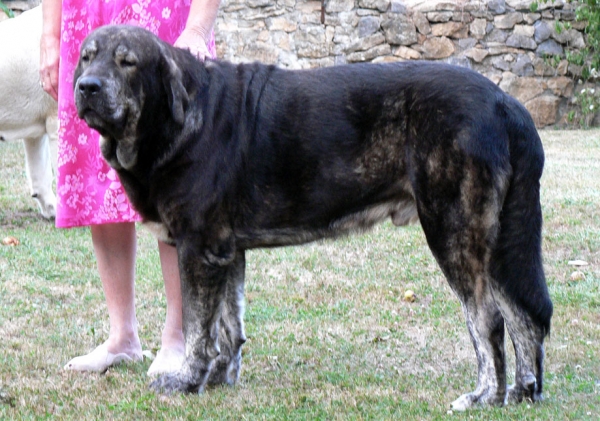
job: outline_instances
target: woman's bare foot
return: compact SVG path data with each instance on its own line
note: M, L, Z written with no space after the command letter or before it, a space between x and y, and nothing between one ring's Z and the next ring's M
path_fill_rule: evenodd
M104 373L109 367L125 362L131 362L140 361L142 358L141 348L129 350L126 352L116 352L114 353L109 351L107 343L105 342L86 355L75 357L64 366L65 370L96 372Z
M173 347L163 347L158 351L157 355L148 370L147 375L153 377L162 374L177 372L181 367L185 359L185 350L183 346L175 346Z

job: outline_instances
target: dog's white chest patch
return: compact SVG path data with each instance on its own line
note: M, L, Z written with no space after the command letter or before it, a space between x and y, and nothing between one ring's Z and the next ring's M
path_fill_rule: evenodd
M173 244L173 239L170 234L168 229L163 223L155 222L143 222L143 226L151 232L156 239L165 243L169 244Z

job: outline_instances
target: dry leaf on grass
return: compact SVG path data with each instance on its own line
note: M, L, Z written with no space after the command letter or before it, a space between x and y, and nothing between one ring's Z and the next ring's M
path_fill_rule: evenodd
M581 281L586 279L585 275L583 272L579 271L574 271L570 276L570 280L573 281Z
M414 302L416 299L416 294L411 290L407 290L404 294L404 301L409 302Z
M5 245L12 246L16 246L20 244L19 240L17 238L8 236L10 237L6 237L2 240L2 244Z

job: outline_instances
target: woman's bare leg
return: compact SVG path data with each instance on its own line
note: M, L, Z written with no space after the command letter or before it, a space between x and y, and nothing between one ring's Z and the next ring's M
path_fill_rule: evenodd
M110 329L108 339L89 354L74 358L64 368L79 371L95 371L102 372L112 365L123 361L140 360L142 356L140 340L138 336L137 321L135 313L135 290L134 286L135 272L135 259L137 244L134 223L93 225L91 228L92 240L97 261L97 265L105 296L108 309Z
M176 248L159 241L159 252L165 288L167 307L167 311L165 323L161 339L161 348L147 373L151 376L176 371L179 369L185 357L185 347L182 329L182 306L181 289Z

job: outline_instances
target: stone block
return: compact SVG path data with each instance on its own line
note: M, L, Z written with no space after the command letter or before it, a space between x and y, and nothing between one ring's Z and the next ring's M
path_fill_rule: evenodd
M356 40L353 43L346 47L346 53L349 53L359 51L365 51L370 49L385 42L385 36L380 33L376 33L367 37Z
M431 33L431 26L428 20L424 14L420 12L414 12L412 18L415 25L419 33L422 34L427 35Z
M502 78L501 74L494 72L488 72L483 75L485 76L489 79L495 84L497 85L501 82Z
M542 77L549 77L557 75L557 70L553 67L544 59L540 57L535 57L532 62L534 69L534 75Z
M533 77L514 77L505 84L501 83L501 87L509 94L524 104L528 101L540 95L545 91L541 81Z
M458 46L460 51L468 50L469 49L474 48L477 44L477 40L473 38L464 38L466 39L462 39L458 40Z
M391 54L391 48L389 44L383 44L375 47L369 50L356 52L347 55L346 58L349 62L363 62L372 60L378 57Z
M271 2L268 0L247 0L246 2L247 6L253 8L264 7L269 6Z
M407 9L405 5L404 5L402 1L398 0L399 1L391 1L389 11L392 13L400 13L405 14L407 13Z
M453 16L453 12L449 12L447 11L445 12L428 12L426 15L429 22L438 23L443 22L447 22L451 20Z
M513 34L518 35L525 36L530 38L534 36L535 30L534 26L530 25L525 25L517 24L513 29Z
M375 33L380 30L380 19L375 16L365 16L360 19L358 23L358 34L360 38L366 37Z
M453 65L470 69L472 69L471 61L466 57L461 57L454 56L447 58L446 62L449 64Z
M252 61L254 60L269 64L276 64L278 59L278 49L271 45L271 44L259 41L255 41L257 42L250 43L245 46L243 52L244 58Z
M555 19L562 21L571 21L575 20L576 16L575 11L573 10L556 10L555 9L554 14Z
M463 8L456 0L452 1L434 0L405 0L405 2L409 4L412 10L423 12L450 11L458 11Z
M523 21L523 14L519 12L511 12L503 15L499 15L494 17L494 23L496 28L501 29L511 29L517 24Z
M536 54L539 56L552 56L556 55L563 56L564 54L564 50L562 46L558 43L551 39L549 39L539 44L536 50Z
M539 21L534 24L534 38L537 43L541 43L545 41L550 38L552 34L552 30L548 22L544 21Z
M515 74L521 77L525 77L534 76L534 70L531 58L526 54L519 54L515 62L511 64L511 71Z
M487 8L494 14L501 14L505 13L506 9L506 4L505 0L490 0L488 1L487 2Z
M382 21L381 25L384 31L386 39L389 44L400 45L410 45L416 43L418 38L417 37L416 27L410 18L404 15L398 14L388 14Z
M560 103L560 99L558 97L551 95L543 95L530 100L524 103L525 106L530 113L534 121L537 128L541 128L557 123L557 116Z
M299 28L295 33L295 39L294 39L297 49L298 57L309 58L320 58L328 56L329 52L329 49L327 41L327 34L324 26L316 25L306 25Z
M465 24L458 22L447 22L445 23L435 24L431 26L431 34L436 37L440 37L443 36L456 39L463 38L467 38L468 34L468 28Z
M269 18L265 21L267 28L271 31L276 31L278 30L288 32L293 32L297 30L297 25L296 21L287 17L275 17L273 18Z
M486 47L490 54L490 55L513 54L518 54L522 52L522 50L515 48L506 46L505 44L501 43L486 43Z
M480 48L472 48L464 52L465 56L470 58L474 61L478 63L481 63L489 54L489 53L486 49Z
M558 77L552 78L547 81L548 88L553 91L554 95L569 98L573 95L574 83L572 79L564 76L560 76Z
M325 4L325 11L328 13L337 13L346 11L350 11L354 9L354 0L328 0Z
M532 25L536 22L540 20L541 16L541 14L537 13L527 13L523 15L524 20L527 24Z
M420 52L408 47L404 46L400 46L393 50L393 55L401 58L407 60L419 60L423 57L422 56Z
M467 11L456 11L458 12L454 12L451 20L456 22L460 22L466 24L470 24L474 19L474 18L471 14L466 12Z
M296 6L296 10L300 11L303 14L307 14L315 12L320 12L321 10L321 1L315 1L309 0L307 1L297 2Z
M400 57L399 57L392 55L387 55L385 56L376 57L376 58L372 60L372 63L393 63L405 61L405 60Z
M562 30L559 34L555 29L552 33L552 38L558 42L564 45L568 45L570 47L580 49L585 47L585 42L582 33L574 29Z
M488 33L485 37L485 41L489 43L505 43L510 34L510 32L506 30L498 29L493 29L492 31Z
M511 66L510 67L510 63L503 57L497 56L492 58L491 62L494 68L504 71L509 71Z
M485 19L489 21L492 21L494 16L490 11L481 9L483 10L475 10L470 12L470 15L474 18L480 18Z
M518 77L509 71L505 72L502 72L502 79L499 84L499 86L503 91L508 92L508 90L510 86Z
M487 27L487 20L485 19L476 19L470 24L469 29L471 34L474 38L479 39L484 39L482 38L486 35Z
M455 47L452 41L446 37L442 37L438 38L430 38L426 39L424 43L418 47L422 53L424 58L429 59L441 59L449 57L455 52Z
M569 66L569 62L566 60L561 60L559 64L556 69L556 73L559 75L563 76L567 74L568 72Z
M507 38L506 43L507 46L517 48L529 50L534 50L538 47L536 43L532 38L522 35L512 34Z
M387 11L390 6L390 0L359 0L358 5L363 8L370 9L374 9L383 12Z

